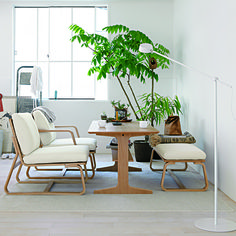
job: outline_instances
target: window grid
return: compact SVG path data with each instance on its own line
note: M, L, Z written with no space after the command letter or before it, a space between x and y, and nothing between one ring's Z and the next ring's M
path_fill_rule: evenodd
M97 33L97 27L96 22L97 16L96 18L97 11L96 7L95 9L94 23L94 32ZM96 77L94 73L94 95L96 98L96 82L95 84Z
M50 9L48 12L48 18L49 16L48 21L49 21L48 24L48 51L47 58L49 62L50 59L50 42L51 38L50 35L51 37L50 30L51 23L50 21L51 17L50 16ZM47 76L48 80L47 82L48 84L48 97L50 97L50 63L48 63L48 78Z
M73 86L74 74L73 72L74 64L72 61L71 66L71 96L74 97ZM73 60L73 42L71 45L71 60ZM73 25L73 8L71 8L71 22ZM72 36L72 31L71 33L71 38Z
M51 35L50 28L51 24L50 19L51 21L50 13L50 9L53 8L59 8L57 7L14 7L17 8L37 8L37 39L36 43L37 47L36 54L36 61L23 61L14 59L15 64L18 63L37 63L35 64L43 63L47 63L48 69L48 79L47 84L48 82L48 98L51 99L52 97L50 94L50 77L51 63L61 63L66 62L71 64L71 97L68 98L64 97L58 98L61 99L87 99L92 100L90 99L95 99L96 95L96 77L97 76L93 75L94 79L93 80L94 86L93 97L86 98L80 97L76 98L73 93L74 93L73 89L74 77L73 68L74 70L74 63L82 63L91 62L91 60L73 60L74 53L73 48L74 43L71 43L71 60L50 60L51 56L50 54L51 50L50 45ZM49 9L48 14L48 49L47 60L39 60L39 9L41 8L47 8ZM61 7L64 8L71 8L71 24L73 24L73 9L76 8L93 8L95 9L94 14L95 14L94 19L94 33L98 33L100 31L97 31L96 26L97 28L96 22L96 18L97 8L108 8L105 6L98 6L100 7L94 6L96 7ZM71 38L73 34L71 30Z

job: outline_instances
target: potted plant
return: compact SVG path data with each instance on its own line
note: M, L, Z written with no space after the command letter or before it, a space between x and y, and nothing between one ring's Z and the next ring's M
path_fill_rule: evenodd
M107 117L106 112L102 112L101 116L101 120L107 120Z
M112 102L111 100L111 103L115 110L115 114L116 120L125 120L123 121L127 120L127 117L131 114L128 114L128 109L129 105L123 104L122 104L120 100L118 101L113 100ZM119 116L117 117L116 118L116 113Z
M154 44L150 38L141 31L129 29L128 27L121 25L114 25L103 28L103 32L111 36L108 38L98 34L89 34L84 29L74 23L70 28L70 29L74 34L71 39L72 43L76 41L83 47L85 47L93 51L92 65L88 72L88 76L97 73L97 79L99 80L103 78L106 79L108 75L111 75L113 79L116 79L122 90L133 113L137 120L142 120L147 119L147 114L150 118L154 112L154 82L158 80L158 74L153 70L157 68L164 69L169 68L169 60L154 53L149 53L145 54L139 52L139 46L143 43L149 43L153 46L153 50L166 56L170 53L169 50L159 43ZM147 78L152 80L151 97L152 108L151 113L144 113L148 107L149 101L147 96L147 104L143 108L140 104L140 100L137 99L134 89L132 87L132 79L137 78L142 84L145 84ZM154 117L150 119L153 126ZM157 113L156 117L160 116ZM126 81L127 86L124 85ZM129 93L127 90L128 87Z
M177 96L173 97L175 98L160 96L159 94L155 93L151 93L147 94L146 93L142 95L140 99L142 103L142 107L141 109L143 114L142 119L145 120L149 120L153 126L154 121L156 125L161 123L165 118L173 114L177 114L178 116L181 112L182 114L181 108L181 104ZM134 146L136 161L145 162L149 162L150 160L151 152L152 150L149 144L148 140L149 136L146 136L144 140L135 140L134 142ZM157 159L159 158L155 151L155 158Z

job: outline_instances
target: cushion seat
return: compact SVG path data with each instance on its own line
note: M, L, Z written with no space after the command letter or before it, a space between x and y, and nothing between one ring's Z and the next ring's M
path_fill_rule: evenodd
M206 155L205 152L204 152L192 144L178 143L170 143L168 144L159 144L155 147L153 149L162 157L166 160L204 160L206 159Z
M73 146L67 146L47 147L39 148L33 152L23 157L25 163L31 165L36 164L65 163L87 162L88 157L89 153L89 149L88 146L82 145L79 146L75 145Z
M75 138L77 146L78 145L87 145L89 146L89 150L92 151L96 150L97 144L97 140L93 138ZM72 145L74 144L72 138L65 138L61 139L56 139L51 142L48 146L49 147L59 146L66 145Z

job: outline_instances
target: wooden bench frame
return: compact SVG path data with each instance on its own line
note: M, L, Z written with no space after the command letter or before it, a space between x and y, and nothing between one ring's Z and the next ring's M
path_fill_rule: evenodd
M150 163L150 167L152 171L162 171L161 186L162 190L167 191L206 191L208 188L208 182L206 170L204 162L206 161L203 159L198 160L194 160L188 159L190 160L185 159L181 160L167 160L165 159L158 153L161 158L164 162L165 163L163 169L155 169L152 167L154 152L155 151L153 148L151 155ZM186 188L173 172L174 171L186 171L188 166L187 163L189 162L193 162L194 164L198 164L202 166L203 169L205 186L202 188ZM164 182L166 171L167 171L174 180L179 187L180 188L168 188L164 187ZM185 168L183 169L167 169L167 166L177 164L175 163L180 162L185 163Z

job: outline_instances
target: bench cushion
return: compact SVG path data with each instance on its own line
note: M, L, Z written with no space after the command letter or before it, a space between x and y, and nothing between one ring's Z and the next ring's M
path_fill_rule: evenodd
M86 162L88 158L89 152L88 146L84 145L72 145L70 146L46 147L40 148L39 148L30 154L25 156L24 157L24 162L27 164L40 164L67 163Z
M177 143L169 143L167 144L158 144L154 149L160 156L167 160L203 160L207 157L206 156L205 152L204 152L194 145L193 144Z
M89 146L89 150L91 151L95 151L97 146L97 140L93 138L76 138L75 141L76 139L76 144L79 145L87 145ZM48 146L52 147L55 146L68 145L72 145L74 144L72 138L65 138L61 139L56 139L49 144Z

